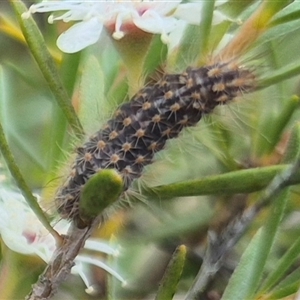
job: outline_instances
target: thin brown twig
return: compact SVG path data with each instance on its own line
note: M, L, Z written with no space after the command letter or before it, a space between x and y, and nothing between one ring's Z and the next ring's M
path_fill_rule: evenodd
M94 229L100 224L102 215L94 220L91 226L80 229L74 226L69 229L68 234L64 238L63 242L57 249L53 255L53 258L47 266L44 272L40 276L37 282L33 286L31 291L26 298L28 300L34 300L49 299L55 295L61 283L66 280L71 271L71 270L74 265L74 261L76 257L80 251L84 246L85 242L90 236Z
M201 299L200 296L211 278L219 271L223 264L223 260L225 256L239 240L257 215L261 212L261 210L272 202L273 198L277 196L284 188L288 187L293 178L300 168L300 159L298 159L291 166L274 177L274 178L264 191L259 201L252 206L245 210L241 216L240 215L230 222L223 232L219 236L213 232L209 232L208 239L208 245L202 265L196 277L192 286L188 292L185 299L188 300Z

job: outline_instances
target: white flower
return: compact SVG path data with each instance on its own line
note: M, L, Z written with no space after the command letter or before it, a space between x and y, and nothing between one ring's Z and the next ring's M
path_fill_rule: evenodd
M181 0L165 1L119 1L115 0L101 1L44 1L29 8L29 13L22 15L26 18L29 14L39 12L47 12L66 11L58 16L51 15L48 20L50 24L60 19L65 22L74 21L80 21L71 27L58 38L57 43L58 47L63 51L69 53L75 53L97 42L104 26L112 31L112 36L116 39L120 39L127 33L131 31L136 27L146 32L157 34L161 34L162 42L167 42L169 33L176 27L177 22L177 18L172 16L172 12L177 8Z
M48 232L29 207L24 198L20 193L8 189L0 186L0 235L5 244L13 251L28 255L37 255L47 263L49 262L56 248L56 242L53 236ZM97 257L80 253L75 260L75 265L72 269L72 273L79 274L88 288L87 291L91 290L92 283L90 278L88 265L94 265L103 269L110 273L124 284L124 279L115 271ZM86 241L84 249L105 253L109 255L118 255L118 251L106 243L97 239L91 239ZM70 224L66 221L62 220L53 227L59 234L66 234Z
M162 0L110 0L96 1L62 0L56 1L46 0L42 2L31 6L28 12L23 15L24 19L33 13L38 13L64 11L64 13L55 16L51 14L48 19L49 23L60 20L66 22L73 21L77 21L76 25L71 26L68 30L60 35L57 41L57 45L63 52L70 53L75 53L98 41L104 25L112 34L113 38L120 39L126 34L134 31L134 28L138 28L146 32L154 34L160 34L161 38L164 43L169 43L169 33L176 29L181 19L190 24L200 25L200 19L204 1L196 1L181 4L181 0L164 1ZM213 21L213 25L229 19L220 12L215 9ZM215 3L216 8L229 0L216 0Z
M199 25L201 21L201 13L203 9L203 6L205 1L192 1L191 3L187 3L181 4L175 12L174 15L175 16L180 19L184 20L188 23L190 24ZM228 17L216 9L215 9L213 15L213 22L212 20L213 25L215 25L219 24L225 20L229 20ZM216 0L215 3L215 8L216 8L221 5L228 1L229 0Z
M0 233L3 240L8 247L14 251L24 254L35 254L42 258L46 262L50 260L51 255L55 249L55 243L54 239L43 226L31 210L20 193L3 188L0 188Z
M170 33L168 37L169 41L168 46L170 52L179 45L182 38L183 38L188 25L190 24L195 25L201 25L201 21L203 6L204 8L205 1L201 1L195 0L188 3L183 3L179 5L172 15L178 19L178 23L175 29ZM229 17L218 10L220 6L229 1L227 0L216 0L214 4L214 8L212 21L212 25L217 25L225 21L235 22L239 23L239 20L234 20Z

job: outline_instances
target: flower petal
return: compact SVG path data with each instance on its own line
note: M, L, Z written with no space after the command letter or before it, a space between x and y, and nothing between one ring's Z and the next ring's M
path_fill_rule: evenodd
M174 14L174 16L182 20L184 20L188 23L190 24L199 25L201 20L201 15L203 7L203 2L195 3L187 3L179 5Z
M63 52L70 53L74 53L79 51L97 42L100 36L103 26L95 17L85 21L84 21L74 25L65 32L60 35L57 41L57 45Z
M20 235L15 233L13 230L8 229L6 230L1 232L1 237L6 245L7 247L16 252L27 255L35 253L34 249L35 248L28 244L26 238Z
M134 2L134 4L138 11L139 9L146 10L154 10L160 14L161 16L166 15L172 12L173 9L174 11L181 1L182 0L174 0L169 2L162 0L164 1L155 0L157 1L152 1Z
M196 2L198 3L187 3L179 5L174 14L178 19L184 20L190 24L196 25L200 25L202 11L203 9L203 1L202 3ZM226 15L215 9L213 15L213 19L212 24L215 25L219 24L224 21L226 20L230 20L231 21ZM227 1L221 0L223 1L219 1L218 5L220 5L226 2Z
M231 19L227 16L219 11L215 10L213 16L213 25L216 25L222 23L224 21L235 21Z
M111 255L115 255L115 256L119 254L119 250L112 247L110 244L103 240L103 241L96 239L91 238L87 240L85 244L85 249L91 250L98 251L102 253L110 254Z
M167 33L173 30L176 26L178 21L175 18L171 17L160 17L155 11L149 10L148 10L142 16L133 19L133 23L138 27L143 30L150 33L158 34L162 33Z

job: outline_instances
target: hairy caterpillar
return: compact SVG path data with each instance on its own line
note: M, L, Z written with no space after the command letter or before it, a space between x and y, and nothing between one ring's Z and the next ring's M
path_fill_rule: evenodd
M79 217L78 210L81 190L89 178L100 170L109 168L117 170L123 179L123 191L127 190L133 180L141 176L144 166L151 163L155 153L163 149L167 140L178 136L183 128L197 124L203 115L209 113L218 105L227 103L244 92L250 92L255 87L255 75L248 69L232 61L216 63L200 68L189 68L181 74L166 74L157 83L144 87L130 101L125 103L118 108L114 115L101 130L97 132L81 147L77 148L77 156L70 175L66 182L58 191L56 197L56 205L61 216L77 221Z

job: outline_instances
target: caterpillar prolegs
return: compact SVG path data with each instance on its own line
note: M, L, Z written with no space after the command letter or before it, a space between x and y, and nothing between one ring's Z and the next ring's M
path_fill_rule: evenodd
M75 221L79 219L78 211L81 189L89 179L100 170L109 168L117 171L123 179L123 192L128 189L133 180L140 177L144 167L152 162L155 153L163 149L167 140L178 136L183 128L197 124L203 115L209 113L218 105L227 103L242 93L253 90L255 83L255 75L250 70L231 61L224 63L216 63L200 68L189 68L181 74L166 74L156 83L142 88L130 101L123 104L118 108L114 115L101 130L97 132L81 147L77 148L77 156L70 175L66 182L58 191L56 197L56 205L61 216Z

